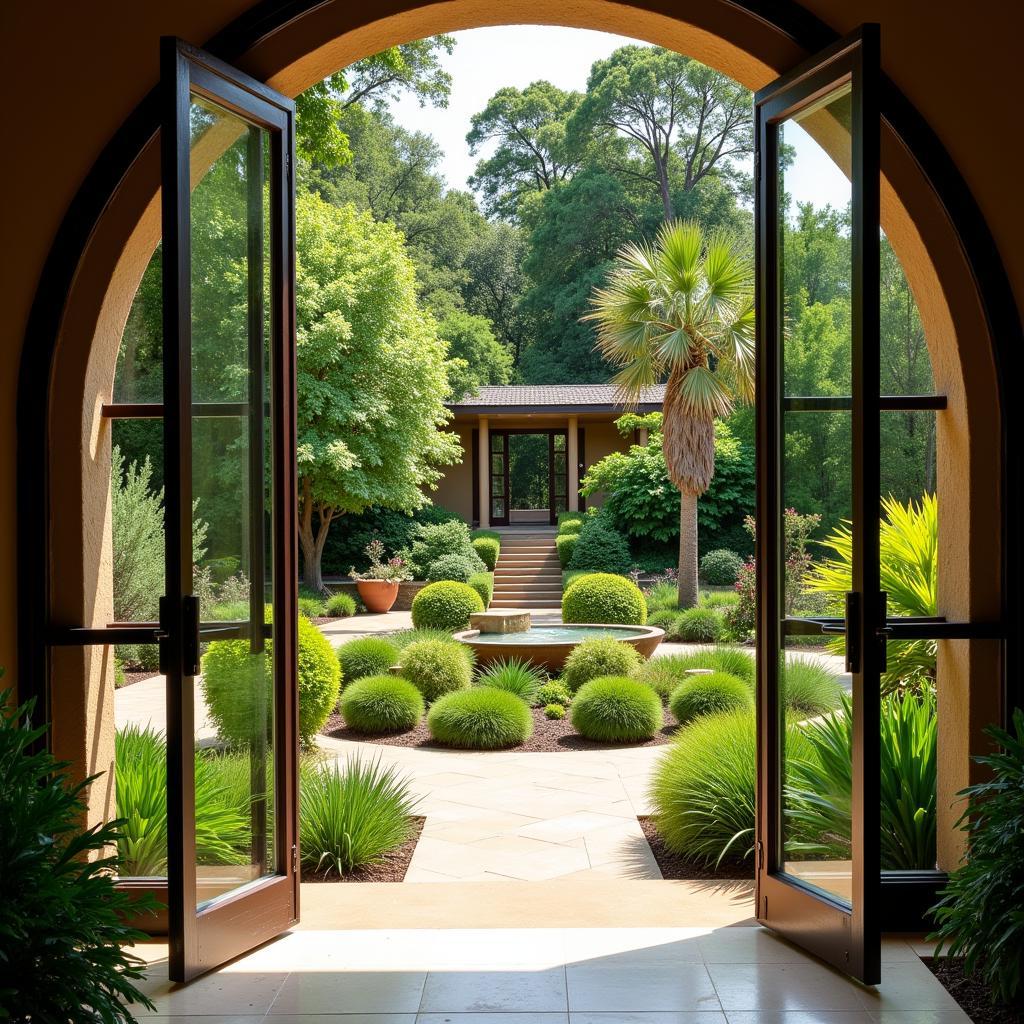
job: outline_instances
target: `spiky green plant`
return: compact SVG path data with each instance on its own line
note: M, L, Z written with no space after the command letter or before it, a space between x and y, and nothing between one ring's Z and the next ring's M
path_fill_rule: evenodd
M528 706L514 694L490 687L478 687L470 690L449 693L437 700L429 710L427 720L428 728L433 738L444 745L468 749L486 750L507 748L521 744L529 738L533 730L533 720Z
M410 794L408 779L400 775L394 766L383 766L379 758L371 762L354 756L347 758L343 768L336 761L329 764L304 760L300 767L300 844L303 866L312 871L345 875L359 867L379 861L384 854L406 842L412 834L411 817L419 800Z
M662 701L652 688L634 679L624 676L607 676L594 679L583 685L575 695L571 708L571 719L574 729L588 739L611 743L624 743L650 739L663 725Z
M367 636L350 640L340 646L336 651L342 673L342 683L345 687L361 678L385 673L398 662L399 648L387 638L378 636Z
M423 716L425 705L420 691L411 683L404 679L389 675L363 676L343 691L338 707L348 726L357 731L370 735L400 732L414 728Z
M582 641L573 649L566 660L560 681L571 693L576 693L582 685L600 676L629 675L641 665L641 657L631 645L610 637L597 637Z
M818 662L803 657L793 657L786 659L780 682L783 689L786 709L807 717L823 714L839 707L842 694L842 689L836 677L826 668Z
M478 678L477 684L503 690L514 694L531 706L537 705L537 695L540 688L547 680L546 673L536 667L526 660L514 659L499 659L487 666Z
M656 656L639 666L633 674L637 678L651 686L665 699L684 681L688 669L709 669L716 672L723 672L740 678L753 689L755 676L755 662L752 655L739 648L717 646L691 653Z
M726 673L714 672L709 674L694 675L684 680L672 693L669 699L669 707L679 724L684 725L698 717L738 710L752 711L754 702L750 687L740 678Z
M663 581L657 583L644 593L644 597L648 611L648 621L650 622L650 615L655 612L665 610L678 611L678 588L674 583Z

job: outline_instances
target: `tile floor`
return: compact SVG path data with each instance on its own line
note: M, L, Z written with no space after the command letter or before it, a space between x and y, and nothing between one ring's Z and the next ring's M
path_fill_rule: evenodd
M877 989L859 986L759 927L727 928L418 929L293 932L185 987L168 984L161 947L140 947L153 961L144 988L157 1006L157 1014L139 1019L194 1024L438 1024L966 1024L968 1018L922 964L913 945L901 939L887 939L883 947L883 982Z

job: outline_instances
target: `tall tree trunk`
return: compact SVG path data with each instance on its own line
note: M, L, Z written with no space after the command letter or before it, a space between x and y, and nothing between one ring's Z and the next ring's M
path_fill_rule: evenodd
M318 525L314 530L313 515L315 503L311 497L311 488L308 479L303 479L301 483L301 493L299 523L299 542L303 558L303 584L314 593L326 594L327 590L323 582L321 564L323 551L334 514L334 508L320 505L316 506Z
M683 489L680 493L680 531L678 577L678 605L681 610L696 606L699 598L698 581L698 532L697 513L698 495Z

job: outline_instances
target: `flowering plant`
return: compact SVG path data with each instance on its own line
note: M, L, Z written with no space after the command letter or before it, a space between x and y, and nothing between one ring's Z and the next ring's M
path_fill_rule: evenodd
M365 572L357 572L353 566L349 574L354 580L373 580L389 582L402 582L412 579L412 572L406 561L396 556L384 561L385 548L382 541L375 539L368 544L364 550L370 561L370 565Z

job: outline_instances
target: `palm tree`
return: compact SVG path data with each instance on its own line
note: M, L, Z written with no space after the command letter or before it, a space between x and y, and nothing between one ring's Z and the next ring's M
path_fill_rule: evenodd
M662 226L653 245L632 243L621 249L605 288L595 289L586 319L596 322L599 351L618 371L613 380L625 405L636 405L645 389L667 378L663 415L663 447L669 477L680 491L679 607L691 607L697 603L697 500L707 490L714 473L714 419L728 415L736 402L751 402L754 388L754 343L753 266L748 246L735 234L719 231L706 234L695 221L671 221Z

